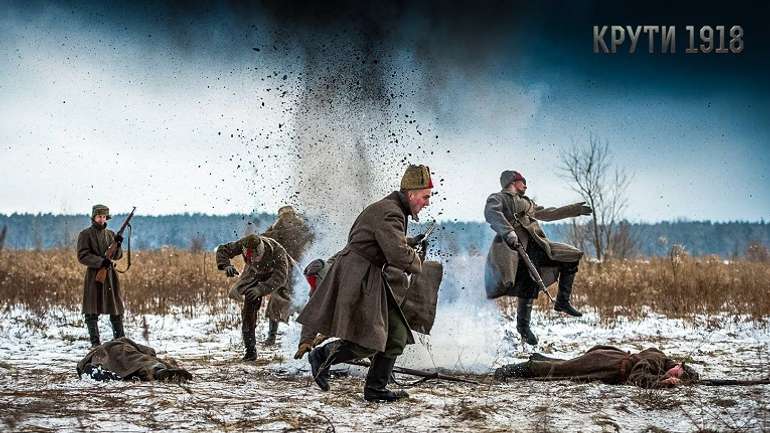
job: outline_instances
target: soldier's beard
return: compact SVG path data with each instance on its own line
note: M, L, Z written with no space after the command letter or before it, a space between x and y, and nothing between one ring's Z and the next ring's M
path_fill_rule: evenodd
M95 226L99 229L105 229L107 226L107 222L106 222L102 224L97 223L96 221L92 221L94 225Z

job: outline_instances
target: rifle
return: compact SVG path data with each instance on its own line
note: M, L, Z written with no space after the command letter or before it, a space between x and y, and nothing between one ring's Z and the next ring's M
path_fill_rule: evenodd
M116 255L117 251L120 246L120 242L112 242L105 253L105 257L110 260L113 260L114 256ZM134 214L136 207L133 207L132 211L128 214L116 235L123 237L122 236L127 226L131 226L129 223ZM104 283L106 279L108 271L108 265L99 269L96 275L95 280L100 283ZM129 243L129 250L130 248L130 241Z
M744 380L722 379L703 379L692 383L695 385L714 386L746 386L759 385L770 384L770 378L766 378L762 379Z
M526 252L523 247L521 243L517 243L516 250L520 257L526 265L528 270L531 277L535 282L538 285L539 291L543 292L547 296L551 303L555 303L555 301L548 291L539 273ZM514 216L514 220L520 225L522 225L515 213Z
M422 235L422 239L420 243L415 247L415 251L419 254L423 252L422 250L423 248L423 241L427 240L430 235L431 235L435 228L436 221L434 219L429 225L427 229Z
M393 368L393 373L396 373L414 376L423 378L422 379L410 385L414 385L432 379L443 380L453 382L458 382L478 385L479 382L467 379L446 375L436 372L431 372L395 366ZM370 368L370 363L362 361L348 361L347 364Z

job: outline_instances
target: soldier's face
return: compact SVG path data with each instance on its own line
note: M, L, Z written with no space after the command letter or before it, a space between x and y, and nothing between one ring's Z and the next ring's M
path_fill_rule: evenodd
M107 221L107 216L105 215L97 215L92 219L99 225L104 225Z
M410 208L412 215L417 215L425 207L429 206L432 189L425 189L421 190L411 191L407 194Z
M527 186L525 182L520 180L518 180L513 183L514 188L516 192L522 194L527 190Z

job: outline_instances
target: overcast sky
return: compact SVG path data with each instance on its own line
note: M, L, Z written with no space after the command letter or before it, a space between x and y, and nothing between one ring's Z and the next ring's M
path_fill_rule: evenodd
M327 184L324 179L360 161L372 174L378 193L396 188L405 161L428 164L441 180L431 215L450 219L481 220L485 196L499 189L499 172L515 168L526 175L532 196L545 205L567 204L579 199L557 170L560 152L594 134L610 144L616 166L633 173L626 217L634 222L677 219L756 220L770 216L770 98L766 30L753 32L752 12L739 4L731 22L745 19L747 55L689 59L683 54L668 57L647 55L592 55L591 22L677 23L687 16L638 16L626 11L595 13L598 8L583 7L551 16L538 10L430 11L425 8L351 11L366 19L329 17L328 11L298 17L277 6L182 10L144 6L128 10L104 3L55 5L25 2L11 5L0 14L0 213L25 212L85 213L96 201L121 212L137 206L142 214L276 211L300 185L323 184L333 206L359 208L364 204L336 191L352 188L342 180ZM314 122L301 114L311 98L323 98L323 82L353 69L353 82L375 80L378 86L363 84L366 103L358 107L359 94L330 97L330 105L312 107ZM346 155L343 140L364 144L371 150ZM328 136L317 145L297 145L300 136ZM321 163L312 171L297 162L300 158ZM318 56L318 46L330 47L334 52ZM387 96L372 103L372 89ZM354 101L343 113L340 101ZM356 23L340 28L339 19Z

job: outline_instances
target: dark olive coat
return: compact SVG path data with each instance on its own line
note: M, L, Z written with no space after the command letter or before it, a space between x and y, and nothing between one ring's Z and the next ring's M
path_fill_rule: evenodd
M406 234L409 207L405 196L399 192L394 192L364 209L354 222L349 234L347 245L337 256L329 271L299 316L298 321L309 329L327 336L340 338L370 349L382 352L385 348L388 326L388 296L399 306L405 301L409 287L408 274L419 274L422 269L422 262L413 248L408 245ZM410 331L408 345L414 342ZM397 312L403 316L400 307Z
M114 239L114 232L108 229L102 229L93 224L92 226L80 232L77 243L77 253L78 261L87 267L84 280L84 290L82 308L83 314L100 314L123 315L124 309L118 274L112 267L108 271L108 276L103 284L96 282L95 278L108 248ZM114 261L122 257L122 249L118 248Z
M288 283L286 289L277 295L271 295L265 314L272 320L287 321L292 311L292 299L297 288L292 275L297 263L301 261L309 245L314 238L314 234L304 220L292 210L281 214L275 222L262 235L278 242L286 251L289 257Z
M92 349L77 365L77 371L79 376L84 373L88 365L97 366L114 373L124 379L137 378L144 380L152 380L154 368L157 364L161 364L166 368L179 368L173 360L162 360L157 357L154 349L137 343L126 337L122 337L102 344Z
M581 203L558 207L546 208L539 206L528 197L503 190L488 197L484 212L485 218L497 235L490 247L486 263L485 282L487 297L491 299L504 295L517 296L520 288L514 287L519 260L518 253L507 246L503 239L513 230L526 251L530 242L536 242L551 260L563 262L578 262L584 253L571 245L550 241L547 237L537 221L551 221L580 216ZM558 273L555 267L544 266L539 269L546 287L557 281ZM518 221L514 218L514 214L518 217Z
M254 249L253 245L261 238L264 246L264 252L259 261L250 260L244 255L246 265L237 280L231 287L229 295L233 300L243 301L245 290L251 287L257 287L261 297L271 295L271 303L274 298L283 303L291 304L291 297L289 281L289 265L290 259L285 250L278 242L272 239L251 234L237 241L221 245L216 250L217 267L221 270L231 264L230 259L250 249ZM268 315L271 320L286 321L288 317L276 315L272 316Z

